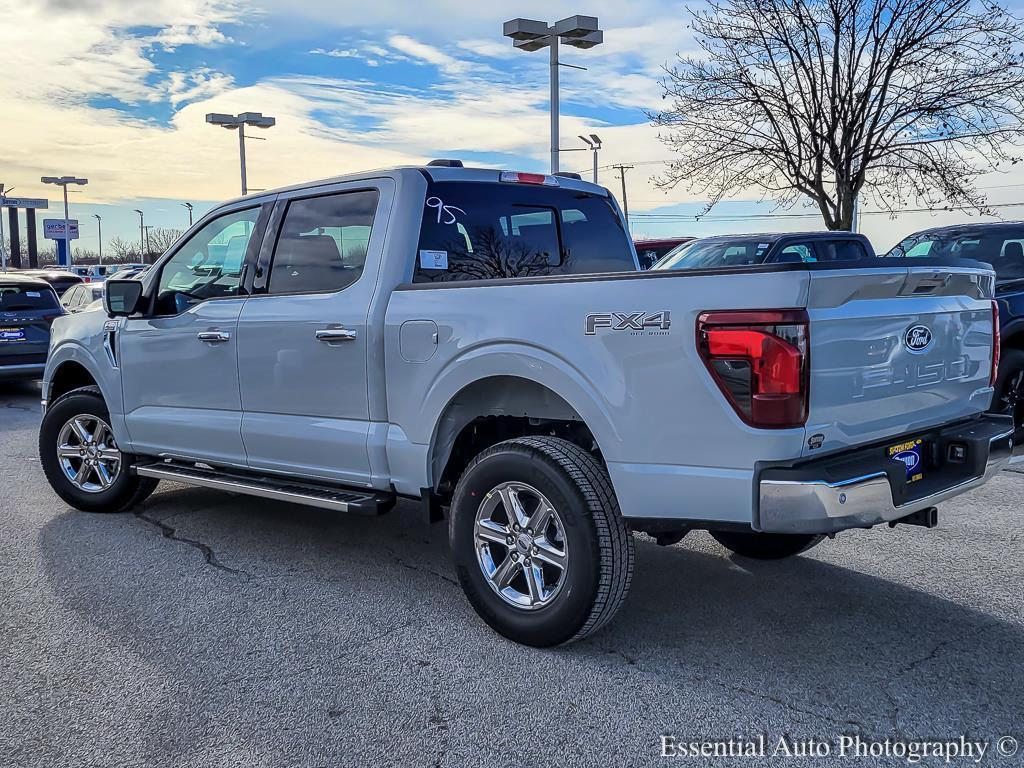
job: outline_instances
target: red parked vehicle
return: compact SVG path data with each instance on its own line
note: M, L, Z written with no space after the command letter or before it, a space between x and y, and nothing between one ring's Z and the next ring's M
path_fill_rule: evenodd
M634 240L634 243L641 269L646 270L676 247L682 244L692 241L693 237L677 237L673 238Z

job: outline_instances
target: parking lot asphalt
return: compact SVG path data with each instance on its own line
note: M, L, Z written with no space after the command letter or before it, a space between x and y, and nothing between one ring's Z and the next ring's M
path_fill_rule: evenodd
M875 740L972 737L993 742L984 765L1018 765L1021 758L996 755L995 740L1008 734L1024 744L1024 472L1007 471L983 488L943 506L936 530L903 527L845 533L798 558L768 564L731 557L703 532L667 549L639 539L636 576L627 603L612 626L588 641L553 651L511 645L478 620L452 577L443 524L425 528L413 503L373 520L164 483L135 513L96 516L71 510L49 490L38 463L39 390L36 384L0 384L0 766L269 766L792 765L792 758L701 760L660 757L661 735L699 741L745 737L836 740L843 733ZM801 764L851 765L836 753ZM900 758L851 763L905 766Z

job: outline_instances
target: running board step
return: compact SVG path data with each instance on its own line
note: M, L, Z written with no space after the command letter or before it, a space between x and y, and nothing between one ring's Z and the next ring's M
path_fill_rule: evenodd
M339 511L371 516L383 514L394 506L396 499L394 494L356 489L346 489L313 483L291 481L280 477L225 471L218 471L193 465L170 462L155 462L135 466L134 471L139 476L171 481L193 486L203 487Z

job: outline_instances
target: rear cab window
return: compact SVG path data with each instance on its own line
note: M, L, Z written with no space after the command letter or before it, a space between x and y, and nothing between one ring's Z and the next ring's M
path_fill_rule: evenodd
M430 182L426 196L413 281L419 283L637 271L630 239L610 198L595 193L537 185L466 181Z
M44 311L59 308L59 303L53 290L48 286L42 286L11 284L0 283L0 312L27 311Z

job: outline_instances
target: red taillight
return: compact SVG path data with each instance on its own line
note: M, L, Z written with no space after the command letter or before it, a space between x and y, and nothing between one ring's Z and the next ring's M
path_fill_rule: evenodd
M993 342L992 365L990 375L990 386L994 387L998 378L998 372L1001 354L1001 339L999 311L997 302L993 299L992 304Z
M809 383L809 322L805 310L704 312L698 316L697 329L698 349L714 380L741 418L750 425L761 428L791 428L803 426L807 419Z

